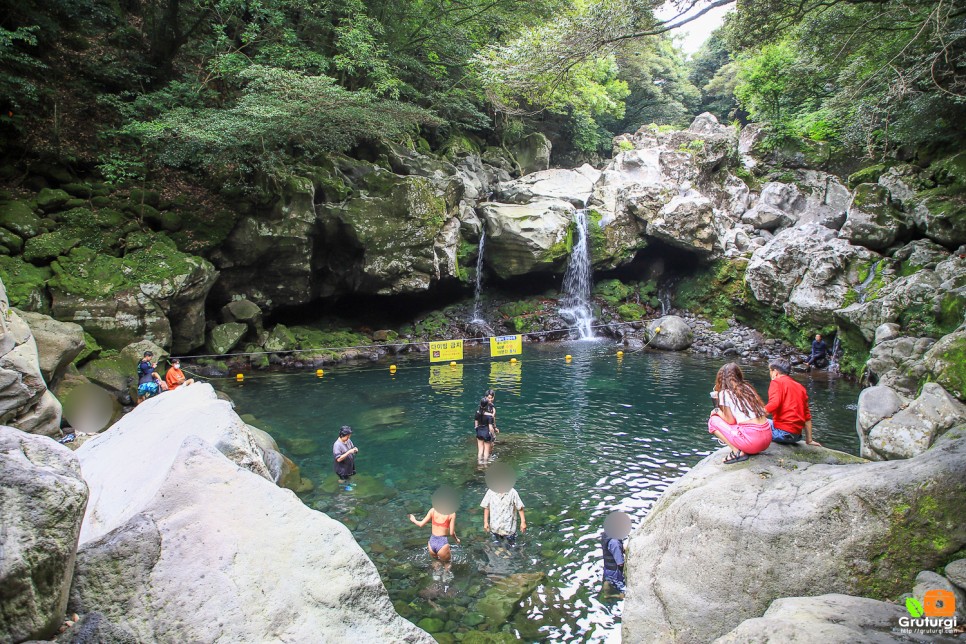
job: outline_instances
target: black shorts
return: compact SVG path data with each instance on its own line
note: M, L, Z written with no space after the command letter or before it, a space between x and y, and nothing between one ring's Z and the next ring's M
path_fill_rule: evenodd
M482 427L476 427L476 435L477 439L487 442L491 442L494 440L492 432L488 426Z

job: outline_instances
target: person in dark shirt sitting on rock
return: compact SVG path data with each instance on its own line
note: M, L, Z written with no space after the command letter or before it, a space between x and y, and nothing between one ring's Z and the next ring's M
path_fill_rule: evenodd
M152 362L153 352L146 350L143 356L137 367L138 383L138 404L149 398L154 396L166 390L166 386L160 376L155 370L157 366L157 362Z
M822 338L821 334L816 334L815 339L812 343L811 348L811 354L806 363L810 368L814 366L820 368L824 365L828 354L828 347Z

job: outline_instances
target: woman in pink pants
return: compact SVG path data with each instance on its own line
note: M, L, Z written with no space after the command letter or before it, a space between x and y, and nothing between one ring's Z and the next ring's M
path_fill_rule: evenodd
M771 432L763 402L757 392L744 378L740 367L735 363L728 363L720 368L717 374L713 395L717 401L717 406L712 412L708 422L709 432L733 450L724 460L725 465L748 460L749 455L757 454L765 450L771 442Z

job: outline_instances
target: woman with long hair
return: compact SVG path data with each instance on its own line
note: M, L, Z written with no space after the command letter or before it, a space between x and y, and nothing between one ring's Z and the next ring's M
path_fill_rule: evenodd
M724 460L725 465L748 460L749 456L765 451L771 442L771 431L768 423L764 403L752 385L746 381L738 364L732 362L721 367L717 373L713 395L718 402L709 419L708 431L733 450Z
M474 422L474 427L476 435L478 448L478 464L485 464L490 457L492 444L498 431L495 425L495 408L493 404L493 397L489 395L485 395L480 401L479 407L475 415Z

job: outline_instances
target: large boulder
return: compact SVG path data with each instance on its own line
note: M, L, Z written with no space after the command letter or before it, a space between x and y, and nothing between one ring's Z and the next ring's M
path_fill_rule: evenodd
M459 245L458 205L462 195L462 185L454 175L447 181L414 175L401 176L376 168L358 180L359 194L340 204L325 204L318 208L320 240L327 250L319 268L324 279L317 286L320 296L347 291L386 295L424 292L441 280L457 278L456 252Z
M820 642L824 644L853 644L860 642L871 644L907 644L911 642L929 642L933 644L955 644L953 637L896 633L900 618L910 616L905 607L900 604L841 594L827 594L813 597L792 597L774 600L762 617L745 620L735 629L715 640L713 644L776 644L784 642Z
M206 344L206 348L211 354L222 355L227 354L235 348L248 331L248 326L240 322L230 322L218 325L210 331L208 340Z
M196 383L146 400L106 431L85 443L76 452L92 491L80 538L82 544L105 535L135 515L157 492L187 437L197 437L207 442L236 464L268 480L272 478L254 438L243 421L232 411L230 402L219 400L211 386L205 383Z
M48 392L41 370L41 365L36 343L26 322L15 312L9 308L4 287L0 281L0 423L13 426L26 432L55 436L60 436L61 406L54 396Z
M55 387L67 368L86 346L83 329L79 325L67 322L61 322L41 313L17 311L18 315L26 321L37 344L41 372L47 384L51 387Z
M865 368L872 382L889 387L906 396L914 397L929 374L929 369L923 359L925 354L936 342L930 338L916 338L905 336L900 336L880 343L873 347Z
M934 270L924 269L893 279L884 279L857 302L835 312L836 321L846 329L854 329L868 341L872 341L876 330L881 324L894 322L899 324L906 335L926 335L937 338L953 331L962 323L966 312L966 257L954 255L937 263Z
M574 234L572 230L576 217L576 210L571 203L559 200L541 200L521 205L488 202L481 205L480 213L486 224L486 266L503 279L535 272L561 272L570 253Z
M960 400L966 401L966 328L962 328L945 336L932 345L923 357L922 363L924 367L935 381Z
M515 160L521 175L549 169L552 145L549 139L541 133L535 131L509 147L509 151Z
M624 641L708 642L729 632L747 619L761 616L773 601L783 597L835 593L893 599L910 590L919 571L942 565L966 545L966 485L966 430L965 426L948 431L927 451L912 459L872 463L823 448L774 445L741 465L721 465L724 449L710 455L668 489L629 540L626 572L628 583L622 623ZM702 564L695 563L695 553L700 553Z
M862 271L869 271L880 258L866 248L852 245L836 236L834 231L819 224L811 223L781 231L751 256L745 275L746 281L756 300L774 308L780 308L793 319L801 323L828 324L833 318L832 312L846 304L861 282L860 275Z
M649 322L647 328L648 342L649 346L659 349L677 351L690 347L694 339L694 332L683 318L671 315Z
M227 459L209 425L216 424L233 436L251 438L240 419L204 385L195 385L149 400L127 417L148 409L133 425L120 424L84 445L78 453L94 493L78 556L69 609L79 613L97 611L141 641L370 641L433 642L429 636L396 614L374 566L343 525L304 505L292 492L279 488L260 475ZM145 420L165 439L134 451L148 456L136 464L111 462L110 455L131 447L138 434L144 435ZM112 446L112 433L120 432L133 435Z
M0 426L0 508L3 512L0 537L0 641L9 642L48 638L54 634L64 618L80 528L88 496L88 490L77 459L70 450L45 437L31 435L10 427Z
M757 204L742 215L741 220L759 229L772 231L794 225L798 220L806 204L806 200L795 185L776 182L769 182L764 185Z
M893 415L880 421L869 430L863 441L869 450L881 459L898 459L911 458L926 451L942 434L951 428L966 423L966 406L957 400L936 383L927 383L923 386L921 395L906 407Z
M865 183L856 187L848 211L846 221L839 234L853 244L863 246L875 250L882 250L889 247L898 239L908 233L908 225L901 210L894 204L888 189L877 184Z
M697 257L709 258L718 246L717 230L714 224L715 213L711 201L703 196L689 194L675 196L656 213L652 212L645 216L647 223L646 231L648 235L675 247L694 252Z
M876 385L865 389L859 394L856 427L860 442L860 456L872 460L883 460L868 445L867 439L869 431L877 424L894 415L907 404L907 400L889 387L882 385Z
M54 275L48 284L52 296L51 315L57 319L78 323L105 348L118 349L141 338L149 339L176 352L186 352L204 344L205 317L204 310L205 300L218 275L211 263L201 258L182 253L169 242L158 240L119 259L84 247L77 248L52 263Z
M583 207L589 199L593 190L594 182L589 176L576 170L560 169L550 169L525 175L518 179L498 184L493 196L494 200L506 203L524 204L543 199L553 199L567 201L577 207Z
M255 303L264 310L271 310L279 306L304 304L316 298L317 292L314 275L317 271L315 247L318 230L315 202L317 190L316 183L309 177L292 177L282 186L277 199L268 212L250 215L242 218L211 258L222 269L215 293L224 301L237 297L243 297Z

